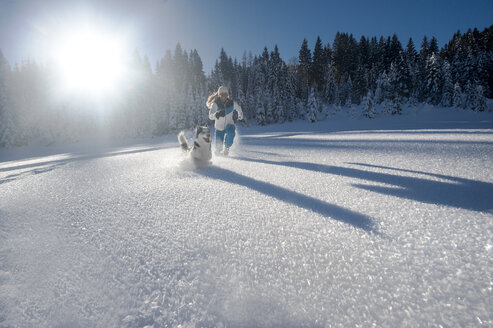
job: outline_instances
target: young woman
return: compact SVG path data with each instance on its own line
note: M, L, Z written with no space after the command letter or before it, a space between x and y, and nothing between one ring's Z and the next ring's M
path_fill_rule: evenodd
M234 101L229 98L229 92L227 87L221 86L216 93L212 94L208 99L206 104L209 109L209 118L215 121L215 151L216 155L221 154L221 149L223 155L227 156L235 138L236 131L235 122L243 119L243 114L240 106Z

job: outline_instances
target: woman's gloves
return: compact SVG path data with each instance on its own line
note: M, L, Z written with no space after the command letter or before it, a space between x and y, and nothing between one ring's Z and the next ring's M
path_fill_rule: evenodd
M224 110L220 110L216 112L215 115L216 119L220 119L218 118L223 117L225 116L225 112Z
M240 120L238 119L239 115L237 111L235 109L233 112L233 119L234 123L240 122L244 122L243 118L242 120ZM217 119L221 118L219 117L224 117L226 115L224 110L220 110L215 113L216 120Z

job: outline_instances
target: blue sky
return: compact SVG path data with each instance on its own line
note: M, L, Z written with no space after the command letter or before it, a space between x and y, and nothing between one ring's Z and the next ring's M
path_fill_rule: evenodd
M358 39L362 36L389 36L396 33L404 46L411 36L418 49L424 35L437 37L440 47L459 29L464 32L469 28L477 27L480 31L493 24L493 0L448 1L438 0L389 1L385 0L303 1L289 1L187 0L84 0L72 1L50 0L0 0L0 48L11 64L30 57L40 61L46 60L47 55L46 46L54 29L76 24L80 16L89 17L98 25L128 36L129 44L151 59L152 65L169 49L173 51L178 41L185 50L197 49L203 61L205 71L209 72L223 47L229 55L240 60L245 50L259 55L266 45L271 51L276 43L279 47L282 57L286 60L297 56L304 37L312 49L318 34L324 43L332 42L337 31L351 33Z

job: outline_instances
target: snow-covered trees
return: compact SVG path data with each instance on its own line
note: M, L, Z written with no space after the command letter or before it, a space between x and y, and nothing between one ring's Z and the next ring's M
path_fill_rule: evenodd
M325 80L325 88L323 92L324 96L324 98L329 104L333 104L336 103L336 98L337 100L339 96L338 87L335 81L334 76L334 68L331 64L327 69Z
M459 108L463 108L463 97L462 90L459 83L457 81L454 86L453 98L453 102L452 103L454 107Z
M190 128L197 124L209 123L205 103L207 92L207 79L203 71L202 62L196 50L186 52L178 44L173 55L169 50L152 71L148 58L135 52L128 67L129 76L118 95L108 94L101 98L88 97L84 94L65 93L58 84L56 71L53 65L41 65L29 60L15 65L12 71L4 58L0 55L0 125L1 147L26 144L32 141L48 144L57 141L76 141L85 136L103 135L116 138L142 136L154 136L172 132L182 128Z
M437 39L424 37L419 52L410 38L404 50L396 34L391 37L362 37L358 42L351 34L337 33L331 46L317 37L312 51L307 40L303 40L297 57L284 61L276 44L271 52L266 46L258 56L245 53L240 63L221 48L215 65L207 77L203 70L203 63L196 49L187 53L178 43L174 51L168 50L152 69L148 59L136 52L133 58L132 79L125 87L125 92L113 103L94 106L84 98L75 100L56 96L51 83L54 78L53 67L39 65L31 61L22 62L11 69L4 57L0 55L0 146L23 144L35 139L43 139L46 144L60 139L77 140L81 136L104 130L113 137L162 135L209 122L204 100L221 85L229 86L231 95L242 107L245 117L262 125L302 119L313 121L326 119L330 108L340 112L341 107L346 107L345 112L354 112L355 105L363 110L363 117L400 113L406 104L415 106L420 102L446 107L454 107L482 111L487 110L486 97L493 96L493 68L492 26L482 32L470 30L464 34L457 32L449 43L439 50Z
M408 99L410 95L412 86L411 76L409 70L409 65L405 61L404 56L402 52L400 52L395 59L391 64L389 80L390 87L391 89L392 97L399 97L401 100Z
M389 99L390 97L390 92L389 94L390 87L388 78L386 73L382 72L379 76L378 78L376 87L374 97L376 104L381 104L385 99Z
M427 100L430 104L434 105L438 105L440 102L442 97L441 90L441 84L442 80L441 71L440 67L441 67L438 56L433 52L432 55L427 59L426 64L426 79L425 83L427 91Z
M364 116L371 119L371 118L375 118L376 114L375 105L374 107L373 99L373 95L370 89L362 102L363 106L363 116Z
M486 110L487 108L486 101L484 95L483 88L480 84L475 86L470 86L468 90L468 94L467 94L465 107L468 108L472 109L472 110L481 112Z
M317 37L317 41L316 41L313 53L312 73L312 77L311 79L316 87L317 87L319 91L323 90L325 84L325 80L326 72L328 65L328 60L327 56L328 52L326 50L323 46L320 37Z
M317 121L318 111L319 106L316 95L316 91L314 87L312 87L310 91L310 95L309 95L306 107L306 111L304 115L303 115L305 120L312 123Z
M310 94L308 94L310 90L310 86L312 82L312 58L310 49L308 47L308 43L306 39L304 39L301 48L299 52L299 65L297 66L298 78L298 89L297 96L301 98L305 98Z
M14 120L12 107L10 101L8 94L8 90L10 74L10 69L9 65L0 50L0 147L10 147L15 145L15 140L16 128L14 124Z

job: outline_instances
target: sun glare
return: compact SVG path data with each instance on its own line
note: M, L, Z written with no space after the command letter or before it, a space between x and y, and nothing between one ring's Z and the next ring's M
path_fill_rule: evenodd
M126 66L125 59L127 55L122 38L118 36L110 34L102 30L92 29L84 29L65 33L57 42L55 57L60 73L61 85L64 90L70 93L74 93L94 95L102 95L116 91L123 81L125 77Z

